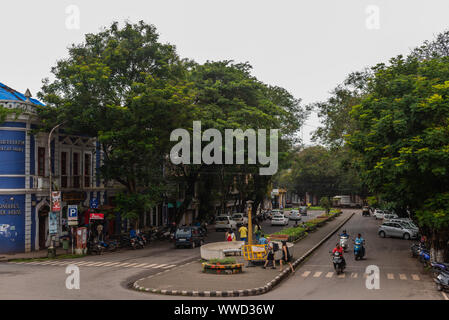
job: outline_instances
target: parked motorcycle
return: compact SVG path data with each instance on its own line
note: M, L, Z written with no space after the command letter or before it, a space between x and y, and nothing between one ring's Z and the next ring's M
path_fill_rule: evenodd
M411 252L413 257L418 257L423 249L427 250L427 248L421 243L415 243L411 245Z
M332 261L334 266L334 268L338 276L341 273L343 273L346 266L343 260L342 254L339 252L337 251L331 255L333 255Z
M424 267L425 267L429 266L430 262L430 252L426 249L422 249L419 253L419 259L422 264L423 262Z
M449 263L435 262L433 261L429 263L432 268L432 272L434 277L436 277L439 273L444 272L449 273Z
M111 240L107 242L103 241L99 241L99 245L101 245L104 249L104 250L108 251L112 251L112 252L116 251L119 245L117 241L113 240Z
M449 289L449 273L447 272L440 272L436 278L434 278L434 282L436 283L437 289L439 291L448 291Z
M103 254L104 250L105 250L103 246L98 242L89 241L87 247L87 253L90 254L95 254L99 255Z

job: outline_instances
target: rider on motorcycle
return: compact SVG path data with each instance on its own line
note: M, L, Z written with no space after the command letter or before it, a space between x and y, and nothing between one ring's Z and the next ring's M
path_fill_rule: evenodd
M360 233L358 233L357 238L355 240L355 244L360 244L362 249L362 258L365 254L365 249L364 245L365 241L362 237Z
M343 262L343 266L346 266L346 263L343 255L344 251L342 247L341 247L339 243L337 243L335 248L333 249L332 254L336 253L334 252L339 252L341 256Z
M349 238L349 236L346 231L347 230L343 230L343 231L340 235L340 237L345 237Z

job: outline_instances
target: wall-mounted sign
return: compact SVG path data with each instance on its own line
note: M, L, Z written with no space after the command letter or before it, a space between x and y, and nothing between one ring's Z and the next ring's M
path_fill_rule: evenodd
M104 214L102 213L91 213L90 216L90 220L103 220L104 218Z
M78 220L78 209L77 205L68 205L68 220Z
M56 234L58 233L58 229L59 223L58 225L59 219L58 219L59 217L58 212L51 212L49 218L49 234Z
M86 200L86 193L84 192L64 192L62 195L62 201L67 202L82 202Z
M90 208L95 209L99 208L98 207L98 199L96 198L92 198L90 201Z
M20 215L21 213L21 211L18 203L0 203L0 215Z
M59 191L53 191L52 194L52 211L61 211L61 192Z

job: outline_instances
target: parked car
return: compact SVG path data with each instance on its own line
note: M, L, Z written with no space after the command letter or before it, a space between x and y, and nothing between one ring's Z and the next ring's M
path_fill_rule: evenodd
M370 216L369 206L368 208L368 206L364 206L362 210L362 216Z
M295 221L300 221L301 219L301 215L299 210L292 210L289 216L289 219Z
M388 237L397 237L402 238L408 240L414 238L416 238L419 232L415 229L408 228L404 225L402 225L398 222L394 222L386 221L379 227L378 231L378 235L383 238Z
M277 225L284 225L282 226L288 225L289 221L289 218L284 216L283 214L277 214L275 215L274 215L271 221L271 224L272 226Z
M407 227L411 229L419 230L418 226L415 225L410 219L404 218L397 218L395 219L389 219L388 222L396 222Z
M236 222L238 227L242 225L244 225L248 223L248 218L242 213L234 213L231 218Z
M384 218L384 214L388 213L387 212L379 209L375 209L374 214L374 216L376 220L378 219L382 219Z
M215 220L215 230L217 231L222 230L226 230L230 229L237 230L237 222L233 220L232 219L230 216L222 215L221 216L217 216Z
M303 216L307 216L307 210L308 212L307 206L300 206L299 209L300 214Z
M175 248L183 247L187 247L194 248L198 246L200 246L204 244L204 234L201 232L200 227L181 227L176 230L175 235Z
M384 221L388 220L395 219L399 218L397 214L391 213L385 213L383 217Z

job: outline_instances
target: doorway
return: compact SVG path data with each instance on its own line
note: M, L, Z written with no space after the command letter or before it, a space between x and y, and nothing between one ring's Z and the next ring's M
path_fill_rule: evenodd
M45 249L46 245L46 240L47 230L46 230L48 218L49 208L48 206L43 206L39 211L38 215L39 221L39 249Z

